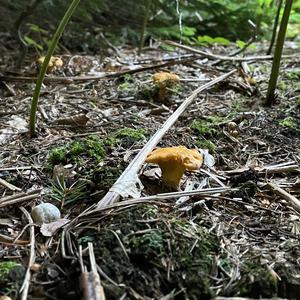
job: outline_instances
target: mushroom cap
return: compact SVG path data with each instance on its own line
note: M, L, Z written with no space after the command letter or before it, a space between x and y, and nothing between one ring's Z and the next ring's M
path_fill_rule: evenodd
M166 81L170 81L179 82L180 80L179 76L173 73L165 72L159 72L157 73L156 73L152 76L153 82L157 84L162 83Z
M183 167L187 170L196 170L200 168L203 162L203 156L195 149L189 149L184 146L178 146L176 147L159 148L151 152L148 156L146 160L147 163L155 163L159 165L169 163L170 165L174 164L179 165Z
M49 68L57 67L58 68L63 66L63 62L61 58L60 57L52 56L51 57L48 65L48 69ZM38 58L37 62L41 65L44 61L45 60L45 56L41 56L43 57Z

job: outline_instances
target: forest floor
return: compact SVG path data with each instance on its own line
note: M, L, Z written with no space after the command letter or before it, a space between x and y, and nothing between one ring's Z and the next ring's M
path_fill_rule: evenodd
M37 72L36 57L28 55L21 73L12 73L12 59L19 54L3 46L0 65L2 71L0 95L1 106L0 117L0 193L0 293L15 299L20 293L28 299L81 299L82 289L98 289L94 279L83 280L82 273L94 267L99 274L106 299L231 299L235 297L299 299L300 291L300 214L299 205L293 197L300 199L300 80L300 60L294 56L282 60L276 103L271 107L263 106L272 61L265 59L253 59L247 62L207 59L188 51L157 47L145 49L140 57L133 48L124 48L106 58L81 54L60 56L64 64L48 75L40 96L37 118L37 137L30 138L28 132L29 110ZM144 163L139 173L140 184L135 190L135 199L129 197L92 211L134 157L187 97L200 86L234 69L238 70L219 83L199 93L159 142L158 147L185 146L192 149L207 149L216 162L210 167L203 165L199 171L185 173L180 188L185 194L177 192L168 193L160 180L160 171L157 166ZM30 214L33 207L43 202L50 202L60 209L62 218L52 224L33 224ZM171 72L180 76L180 82L168 86L165 99L159 96L159 88L152 82L152 74L160 71ZM215 47L203 50L227 56L231 49ZM265 50L246 50L239 57L264 55ZM96 264L88 259L93 245Z

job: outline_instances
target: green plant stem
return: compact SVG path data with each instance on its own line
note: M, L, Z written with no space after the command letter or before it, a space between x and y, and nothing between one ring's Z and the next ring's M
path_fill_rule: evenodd
M75 10L80 1L81 0L73 0L68 8L57 29L53 36L52 40L50 44L44 61L42 65L37 79L32 101L31 104L29 123L30 136L32 137L35 136L36 118L36 114L38 103L41 88L47 69L50 59L67 24Z
M140 43L138 53L138 55L140 55L142 51L143 45L144 47L145 31L147 26L149 15L151 5L152 1L153 0L147 0L147 2L145 8L145 12L144 16L143 25L141 30L140 39Z
M266 54L269 55L271 54L273 46L275 41L276 35L279 19L281 9L283 1L284 0L279 0L279 1L276 14L275 20L274 22L272 35L269 48Z
M279 30L275 49L274 56L271 73L268 88L267 95L265 103L267 106L271 106L273 103L275 99L275 91L277 83L279 72L281 57L284 43L286 32L287 27L293 1L294 0L286 0L285 6Z

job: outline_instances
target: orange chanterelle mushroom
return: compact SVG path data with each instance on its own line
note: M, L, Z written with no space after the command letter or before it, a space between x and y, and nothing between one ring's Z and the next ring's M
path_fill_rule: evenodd
M155 150L149 154L146 160L147 163L154 163L159 165L161 169L162 173L162 180L166 186L170 187L177 190L180 184L180 180L182 176L186 170L191 171L200 169L203 162L203 155L199 153L196 149L188 149L184 146L180 146L176 147L160 148Z
M167 96L167 87L175 83L178 83L180 80L179 76L173 73L165 72L157 72L159 73L155 73L152 77L154 84L158 86L159 90L159 100L161 101L165 101Z

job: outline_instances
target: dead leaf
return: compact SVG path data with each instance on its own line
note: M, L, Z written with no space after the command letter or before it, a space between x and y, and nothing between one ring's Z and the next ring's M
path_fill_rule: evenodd
M54 235L57 230L61 228L66 224L70 222L70 220L66 219L59 219L55 221L50 223L45 223L41 225L40 232L41 232L43 236L50 237Z
M7 123L7 127L1 130L0 133L0 145L5 143L6 141L10 139L13 134L16 134L28 131L27 124L26 120L16 115L12 115L10 120Z
M57 120L53 122L54 124L63 125L67 125L75 127L81 127L85 126L89 119L85 114L81 114L77 115L66 118L57 119Z

